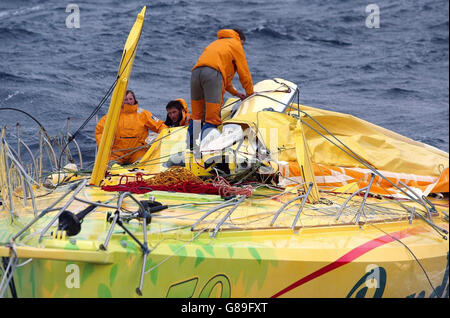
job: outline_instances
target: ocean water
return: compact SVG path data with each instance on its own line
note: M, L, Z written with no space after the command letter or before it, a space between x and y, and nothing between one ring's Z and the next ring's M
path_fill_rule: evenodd
M142 7L147 6L146 18L129 85L135 92L141 106L161 118L165 118L165 104L174 97L189 100L190 70L205 46L215 39L217 29L239 27L247 36L245 48L248 63L255 83L268 78L279 77L299 84L302 104L350 114L448 152L449 146L449 2L445 0L364 1L360 0L328 1L285 0L281 1L253 0L246 1L190 0L125 1L113 0L92 1L28 0L0 0L0 107L18 108L35 117L51 135L67 130L66 119L70 118L70 132L75 132L100 102L115 79L126 37ZM0 111L0 125L7 125L8 130L14 130L17 122L22 124L21 138L35 138L36 124L20 112ZM96 122L94 117L77 136L86 162L93 162L95 147L94 131ZM79 7L79 28L69 28L66 20L73 11L66 11L69 2ZM379 7L379 28L369 28L376 20L367 19L371 13L365 10L370 3ZM98 113L100 117L108 111L109 99ZM242 91L236 75L234 86Z

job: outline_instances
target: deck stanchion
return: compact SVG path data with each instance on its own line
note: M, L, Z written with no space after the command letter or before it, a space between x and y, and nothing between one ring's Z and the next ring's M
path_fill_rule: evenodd
M308 187L306 194L305 194L301 203L301 205L299 209L291 226L291 229L294 230L297 222L303 209L307 199L309 195L312 188L313 188L314 184L311 182Z
M363 199L359 209L357 213L357 216L355 222L357 224L359 224L359 220L362 214L364 214L363 208L364 210L365 203L370 192L371 187L374 179L375 178L375 174L371 173L371 178L368 185Z
M136 290L137 294L141 296L142 296L142 292L144 279L145 269L147 258L150 251L149 252L147 241L147 219L145 213L146 213L145 209L142 210L143 226L143 236L144 240L143 247L143 258L142 270L141 271L139 287Z
M18 122L16 123L17 133L17 152L18 160L21 161L21 157L20 146L21 142L20 135L20 123Z
M6 183L7 192L8 196L8 206L10 214L11 220L11 222L13 222L14 216L14 207L12 193L13 191L11 183L10 169L8 161L7 146L6 139L5 141L6 131L6 126L2 126L1 138L1 142L2 144L0 156L2 157L0 161L2 162L5 168L5 170L0 172L4 177L4 178L3 182Z
M299 195L301 196L296 196L296 197L283 204L283 206L278 209L273 218L270 224L270 226L273 226L280 213L289 205L294 202L298 200L303 198L305 196L303 195Z
M302 199L301 206L298 211L296 215L295 219L292 225L291 224L291 229L294 229L299 217L308 197L311 190L314 184L309 182L308 187L308 188L306 193L295 197L287 202L283 204L283 206L278 209L273 218L270 224L270 226L274 226L275 222L281 213L287 206L296 201L300 199Z
M219 222L216 226L211 236L211 237L215 238L217 234L217 233L222 225L226 220L234 211L239 205L240 204L245 200L246 196L244 195L240 196L238 196L238 200L235 204L227 213Z
M114 214L114 217L111 223L111 225L104 243L100 245L100 249L106 251L113 231L114 229L114 227L119 217L119 214L117 210L116 211Z
M339 210L336 216L336 221L339 219L343 211L350 200L355 196L363 191L366 191L365 194L364 198L357 213L357 215L361 213L364 206L373 181L376 175L372 173L369 185L356 191L349 196ZM357 221L359 221L359 217L357 217Z
M191 226L191 231L194 231L195 227L203 220L208 216L214 212L226 207L235 205L236 203L234 198L233 198L209 210L201 217Z
M409 220L409 224L411 225L414 218L415 212L415 207L413 207L412 206L410 215Z

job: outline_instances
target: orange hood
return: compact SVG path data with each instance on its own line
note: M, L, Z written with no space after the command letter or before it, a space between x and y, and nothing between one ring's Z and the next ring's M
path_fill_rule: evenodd
M240 41L240 38L237 32L231 29L222 29L217 32L217 37L218 39L229 38L234 38Z
M183 98L182 98L175 99L181 103L186 114L189 114L189 111L188 106L186 102Z

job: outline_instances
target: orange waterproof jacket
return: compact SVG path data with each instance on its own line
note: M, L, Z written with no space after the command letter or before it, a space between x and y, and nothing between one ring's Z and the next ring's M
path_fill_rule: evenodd
M147 148L143 148L127 156L124 155L135 150L138 147L145 145L145 141L148 135L148 129L158 133L165 128L164 122L152 115L151 112L144 110L138 107L138 104L132 105L124 104L120 113L118 123L110 157L111 160L124 156L117 161L122 164L130 164L135 162L143 156L147 150ZM106 119L106 115L105 114L98 123L95 130L95 134L97 146L100 144L101 137L103 132Z
M218 31L217 35L218 39L206 47L192 70L198 67L207 66L216 69L222 74L223 80L223 85L226 91L237 97L237 90L233 87L232 82L234 76L237 71L241 83L246 92L247 96L253 94L253 84L251 75L248 66L245 55L238 33L230 29L223 29Z

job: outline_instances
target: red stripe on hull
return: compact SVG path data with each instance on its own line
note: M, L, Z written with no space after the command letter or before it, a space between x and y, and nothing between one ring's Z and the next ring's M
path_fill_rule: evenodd
M314 279L327 273L351 262L357 258L378 247L394 241L396 240L391 236L393 236L399 239L419 233L421 231L408 229L392 233L389 235L385 235L370 241L359 246L344 255L337 260L304 277L285 288L272 296L270 298L276 298Z

